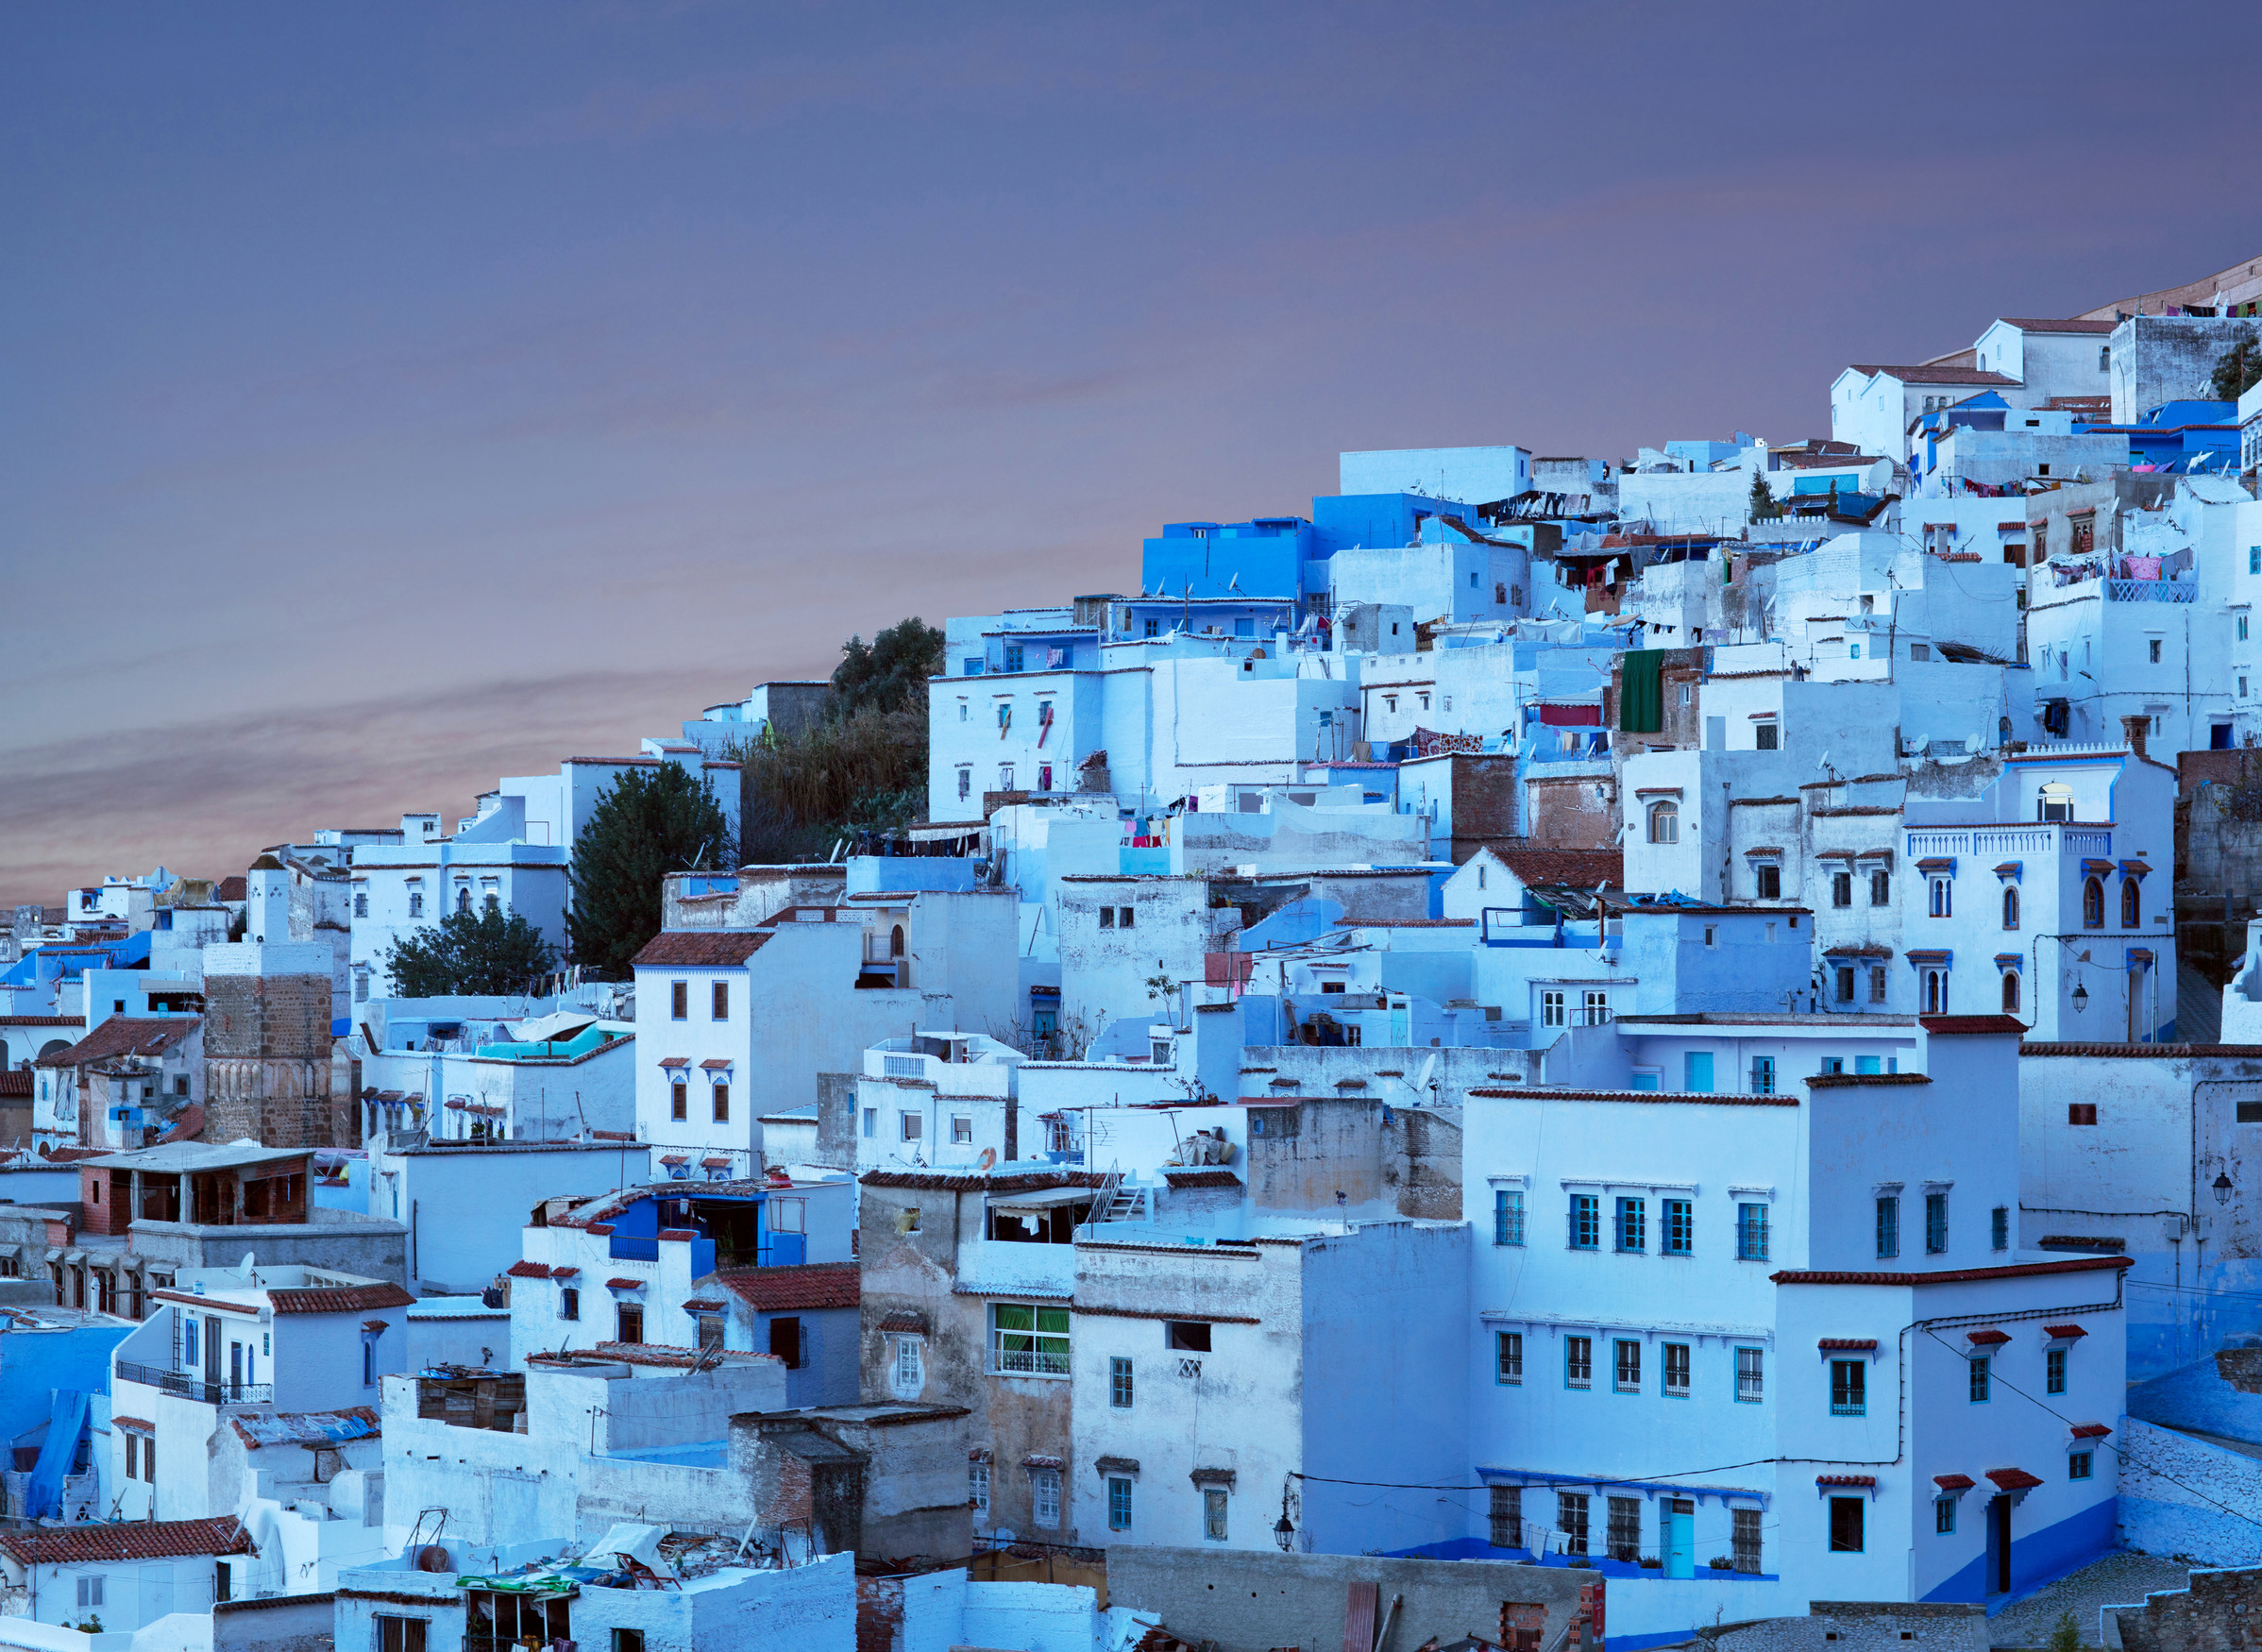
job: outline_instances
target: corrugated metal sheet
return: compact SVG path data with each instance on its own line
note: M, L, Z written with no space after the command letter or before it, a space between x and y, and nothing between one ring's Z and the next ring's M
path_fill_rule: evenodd
M1373 1581L1352 1581L1349 1586L1342 1646L1342 1652L1374 1652L1378 1603L1378 1585Z

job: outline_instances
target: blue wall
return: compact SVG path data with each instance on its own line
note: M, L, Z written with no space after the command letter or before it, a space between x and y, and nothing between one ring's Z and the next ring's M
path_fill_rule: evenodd
M14 1330L0 1333L0 1439L9 1439L46 1423L51 1416L51 1391L61 1389L106 1395L110 1391L110 1361L113 1349L137 1327L124 1322L115 1326L79 1326L55 1331Z

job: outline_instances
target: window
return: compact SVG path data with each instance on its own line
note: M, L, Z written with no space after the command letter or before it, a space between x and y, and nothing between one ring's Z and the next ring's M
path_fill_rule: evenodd
M1206 1540L1223 1542L1228 1540L1228 1493L1224 1488L1208 1487L1204 1490L1204 1535Z
M1060 1526L1061 1486L1061 1471L1056 1467L1040 1466L1030 1469L1030 1482L1032 1497L1032 1523L1039 1527L1055 1528Z
M1890 904L1891 897L1890 889L1891 880L1890 871L1883 869L1873 869L1869 877L1870 903L1874 908Z
M999 790L1008 792L1014 791L1014 765L1010 763L1002 763L999 767Z
M1024 649L1022 645L1008 645L1004 648L1004 660L1003 670L1008 673L1019 673L1024 669Z
M105 1577L99 1574L79 1576L76 1578L77 1605L80 1609L105 1606L104 1591Z
M2009 1249L2009 1210L2007 1206L1995 1206L1992 1211L1991 1222L1991 1248L1998 1252Z
M961 801L971 800L971 767L959 767L956 770L957 797Z
M876 1138L876 1129L878 1109L874 1107L863 1108L862 1134L866 1138Z
M1515 1332L1497 1332L1495 1336L1495 1380L1498 1385L1521 1385L1523 1378L1523 1334Z
M2067 1350L2061 1347L2046 1349L2046 1394L2062 1395L2067 1392Z
M727 982L717 981L711 986L711 1020L717 1021L727 1020L729 1017L729 986Z
M1781 899L1781 869L1779 864L1763 862L1755 866L1756 898L1764 900Z
M1956 1500L1953 1496L1942 1495L1934 1499L1935 1534L1952 1535L1956 1529Z
M1639 1559L1641 1498L1613 1495L1608 1498L1606 1537L1608 1557L1621 1561L1633 1562Z
M1667 1397L1689 1397L1691 1391L1691 1349L1689 1344L1667 1342L1663 1345L1662 1392Z
M368 899L365 891L355 891L353 914L356 918L366 918L368 914Z
M1988 1356L1973 1356L1968 1358L1968 1399L1975 1404L1989 1402L1991 1395L1991 1363Z
M978 1522L986 1522L990 1509L990 1463L987 1460L977 1458L970 1461L969 1480L970 1492L969 1501Z
M2243 642L2249 640L2249 616L2242 615L2237 616L2237 635L2238 640Z
M1897 1195L1878 1195L1875 1201L1875 1241L1877 1258L1883 1259L1897 1257L1899 1254L1899 1199Z
M456 912L461 913L468 913L471 909L471 893L467 885L460 885L456 891Z
M697 1346L702 1349L722 1349L725 1341L725 1323L722 1315L708 1313L696 1316L698 1331ZM773 1321L773 1343L775 1340L775 1324ZM799 1365L797 1357L790 1364Z
M1607 989L1586 989L1582 994L1582 1025L1599 1025L1608 1023L1612 1018Z
M1132 1480L1125 1476L1110 1476L1107 1481L1108 1509L1108 1527L1111 1531L1127 1532L1132 1528Z
M1565 1386L1571 1388L1590 1388L1592 1383L1592 1340L1585 1337L1571 1336L1564 1339L1565 1354Z
M1713 1089L1713 1053L1707 1051L1684 1052L1684 1090L1694 1093L1711 1093Z
M1111 1357L1109 1362L1109 1402L1112 1408L1133 1409L1135 1390L1133 1358L1124 1357Z
M2157 637L2148 639L2148 663L2153 665L2161 664L2163 656L2163 640Z
M2104 900L2102 881L2094 876L2085 881L2082 921L2085 928L2095 929L2102 928L2104 920Z
M1832 875L1832 895L1833 907L1845 908L1852 906L1852 874L1848 871L1837 871Z
M1856 1416L1865 1414L1865 1390L1866 1361L1859 1359L1831 1361L1831 1409L1832 1415Z
M2068 1456L2068 1478L2072 1480L2085 1480L2092 1477L2093 1468L2093 1452L2086 1450L2071 1452Z
M617 1340L624 1343L642 1343L644 1340L643 1331L643 1308L639 1304L622 1303L616 1306Z
M1640 1392L1642 1381L1642 1343L1637 1340L1620 1339L1614 1342L1614 1387L1618 1392Z
M1761 1509L1739 1508L1732 1510L1731 1557L1733 1571L1757 1576L1762 1570L1762 1533Z
M2141 926L2140 885L2135 878L2125 878L2121 886L2120 919L2121 926L2125 929L2135 929Z
M1646 1201L1640 1198L1620 1197L1616 1203L1615 1249L1621 1252L1642 1252L1646 1250Z
M1849 1003L1854 1000L1856 972L1853 966L1834 966L1834 994L1837 1002Z
M768 1353L779 1359L789 1370L801 1369L802 1342L801 1320L794 1315L771 1318L768 1327ZM711 1322L716 1327L716 1346L720 1346L722 1323L720 1316L702 1316L702 1342L706 1323Z
M1165 1346L1168 1350L1183 1352L1207 1353L1211 1351L1212 1330L1207 1323L1198 1322L1172 1321L1165 1323Z
M1067 1308L997 1302L990 1306L991 1369L997 1374L1066 1377L1070 1373L1070 1314Z
M1738 1205L1737 1254L1739 1259L1764 1261L1768 1256L1768 1237L1767 1205L1763 1203L1743 1203Z
M1524 1194L1521 1189L1495 1189L1494 1200L1494 1244L1499 1245L1523 1245L1526 1241Z
M2002 917L2001 927L2006 931L2017 931L2020 926L2020 919L2018 890L2015 885L2007 885L2002 892Z
M923 1340L916 1336L902 1336L897 1339L893 1386L899 1397L916 1397L923 1388ZM977 1508L988 1510L988 1468L983 1464Z
M2070 1126L2094 1126L2097 1122L2097 1105L2093 1103L2068 1103L2068 1120Z
M1126 930L1134 926L1135 909L1127 904L1119 908L1118 927Z
M140 1437L129 1432L126 1436L126 1462L125 1475L127 1479L139 1478L138 1464L138 1450L140 1443Z
M1564 1546L1567 1553L1585 1556L1589 1551L1589 1493L1558 1492L1558 1530L1564 1534L1566 1541Z
M1703 928L1703 944L1706 949L1715 949L1718 943L1717 938L1717 925L1708 925Z
M1599 1197L1595 1195L1575 1194L1570 1198L1569 1214L1569 1247L1577 1249L1597 1249L1599 1244Z
M1863 1551L1865 1498L1857 1497L1833 1497L1830 1499L1830 1551L1835 1553L1859 1553Z
M1667 845L1678 843L1678 803L1670 800L1654 802L1648 809L1648 841L1653 844Z
M363 1340L363 1385L367 1388L376 1386L377 1377L376 1365L377 1345L375 1340L365 1335Z
M1779 724L1771 718L1756 722L1754 726L1756 750L1774 750L1779 749Z
M1688 1256L1693 1254L1693 1202L1682 1199L1667 1199L1663 1202L1663 1235L1661 1254L1671 1256Z
M558 1319L576 1322L579 1318L579 1289L572 1287L564 1287L560 1289Z
M671 1019L677 1020L687 1020L688 983L684 981L671 982Z
M1928 1192L1925 1201L1926 1232L1925 1239L1927 1255L1944 1254L1948 1248L1949 1221L1948 1216L1948 1195L1944 1192Z
M1521 1487L1495 1485L1489 1488L1489 1527L1488 1540L1491 1546L1513 1548L1522 1547Z
M1542 1023L1544 1027L1562 1027L1565 1023L1565 992L1559 989L1542 990Z
M728 1121L730 1115L730 1085L724 1081L712 1084L712 1096L713 1121L717 1122Z
M611 1641L611 1652L644 1652L644 1632L640 1629L616 1627L610 1631Z
M1947 970L1928 968L1924 972L1924 1014L1945 1014L1948 1008Z
M904 1112L899 1115L899 1139L904 1142L917 1142L922 1138L923 1121L922 1116L914 1112Z
M1775 1057L1763 1055L1752 1058L1749 1093L1763 1095L1775 1093L1776 1080Z
M426 1652L428 1626L425 1619L378 1614L374 1619L377 1634L377 1652Z
M420 892L412 892L409 897L409 918L419 919L424 915L424 898Z
M1952 916L1952 883L1950 877L1936 874L1928 879L1929 900L1928 914L1933 918L1946 918Z
M688 1086L686 1082L678 1080L671 1084L671 1120L687 1121L687 1103Z
M1764 1350L1756 1347L1739 1347L1736 1351L1736 1401L1744 1403L1758 1403L1764 1399Z

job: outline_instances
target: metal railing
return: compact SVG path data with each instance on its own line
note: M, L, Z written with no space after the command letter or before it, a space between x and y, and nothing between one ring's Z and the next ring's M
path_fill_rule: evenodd
M135 1363L120 1361L116 1367L117 1379L143 1384L192 1401L210 1405L267 1404L273 1401L273 1385L210 1381L190 1374Z

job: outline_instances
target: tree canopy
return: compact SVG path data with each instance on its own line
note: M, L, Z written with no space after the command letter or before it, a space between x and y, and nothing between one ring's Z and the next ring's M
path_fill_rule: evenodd
M416 998L465 994L524 993L532 980L553 970L558 952L521 914L503 914L498 903L479 909L449 912L436 926L421 929L390 946L383 961L398 996Z
M723 867L733 852L726 819L710 785L679 765L664 762L655 768L624 771L603 792L574 843L572 908L566 920L575 962L609 980L629 978L633 957L661 930L662 881L667 873Z
M1752 521L1770 521L1780 519L1783 514L1783 508L1775 498L1763 474L1754 472L1748 500L1748 514Z
M2234 401L2262 379L2262 339L2258 339L2254 329L2243 329L2239 336L2220 357L2212 377L2212 389L2215 400Z
M924 711L926 680L945 670L945 633L914 615L877 633L869 646L856 634L842 646L843 658L833 675L834 716L844 720L865 711L895 712L909 709Z

